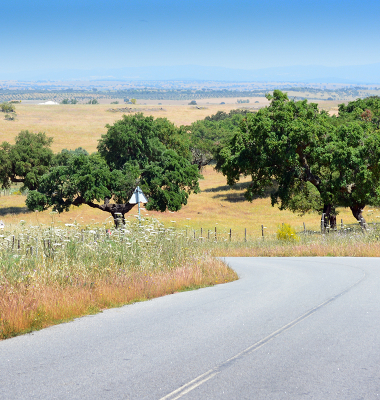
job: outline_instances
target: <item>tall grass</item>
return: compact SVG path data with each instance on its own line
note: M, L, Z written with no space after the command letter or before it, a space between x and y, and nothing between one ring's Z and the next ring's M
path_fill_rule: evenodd
M199 253L197 243L185 237L182 232L164 228L156 219L141 223L129 222L123 229L115 230L105 224L101 226L83 227L77 224L67 224L63 226L27 226L22 223L0 235L0 340L12 336L106 308L143 300L186 289L207 286L237 279L237 275L220 261L212 259L210 255Z
M340 257L380 257L380 232L378 226L373 224L368 231L364 232L358 227L351 228L347 227L345 229L321 234L317 232L298 232L297 236L297 240L290 240L283 236L279 235L272 235L262 238L245 241L230 239L227 231L220 235L218 240L206 241L198 239L200 244L208 254L219 257L233 256L248 257L319 257L327 256Z

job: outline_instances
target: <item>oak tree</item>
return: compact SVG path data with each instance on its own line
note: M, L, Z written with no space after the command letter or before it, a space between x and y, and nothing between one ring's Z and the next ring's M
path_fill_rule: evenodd
M365 205L370 204L374 205L379 204L380 184L379 162L380 158L380 136L374 125L367 121L342 121L336 124L326 112L318 109L317 105L306 101L290 101L285 93L275 89L273 96L266 96L271 102L270 106L263 108L253 115L248 115L240 125L240 129L218 155L217 168L225 174L230 185L238 181L241 175L250 176L252 180L245 193L246 199L251 200L256 196L264 196L268 186L273 188L271 196L272 205L279 204L280 209L289 209L303 213L311 210L322 212L325 217L325 224L334 227L336 223L336 206L350 207L355 218L364 226L365 222L361 215Z

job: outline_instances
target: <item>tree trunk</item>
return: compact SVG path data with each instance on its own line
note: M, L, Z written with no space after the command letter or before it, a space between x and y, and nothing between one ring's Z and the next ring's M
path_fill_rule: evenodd
M336 229L336 220L335 209L333 205L329 204L325 204L323 210L323 212L321 220L321 225L323 232L327 229Z
M109 198L104 198L104 204L97 204L90 201L86 201L81 197L77 197L72 204L78 206L81 204L86 204L91 207L99 209L103 211L108 212L112 215L114 220L115 226L117 228L125 224L125 214L129 212L136 204L128 204L130 203L122 204L113 204L109 202Z
M366 205L356 204L352 206L350 206L350 208L354 217L356 218L363 230L367 230L367 225L365 220L363 217L362 212L365 206Z

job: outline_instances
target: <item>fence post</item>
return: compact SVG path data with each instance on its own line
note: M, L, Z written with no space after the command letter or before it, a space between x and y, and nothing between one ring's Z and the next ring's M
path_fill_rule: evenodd
M232 232L231 228L230 227L229 240L231 243Z
M210 240L210 230L208 228L208 240Z
M321 233L325 232L324 231L324 224L325 226L324 222L324 218L325 214L323 213L322 212L321 223Z
M247 234L246 236L247 232L247 230L245 227L245 243L247 240Z
M215 227L215 241L217 241L217 227Z
M341 219L341 230L343 230L343 219Z
M201 226L201 236L200 234L201 238L201 242L203 242L203 229Z
M264 238L264 227L265 226L261 225L262 235L263 240Z
M303 221L304 234L306 234L306 229L305 224Z

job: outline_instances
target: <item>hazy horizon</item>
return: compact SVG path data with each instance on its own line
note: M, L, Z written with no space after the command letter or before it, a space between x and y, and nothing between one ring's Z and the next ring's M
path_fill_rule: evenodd
M183 67L194 66L205 75L204 79L210 79L214 69L220 79L226 79L234 71L246 74L246 79L253 70L252 79L279 79L282 75L285 80L340 79L349 83L380 82L380 53L374 50L380 48L380 26L377 20L380 9L380 2L372 0L343 2L334 0L309 1L291 0L248 1L212 0L182 2L177 0L140 0L135 2L95 0L34 0L16 0L2 4L3 21L0 28L2 35L2 56L0 62L0 80L39 78L53 76L57 79L81 79L86 71L109 75L118 70L146 72L140 79L146 79L149 74L155 79L160 76L147 71L153 68L161 71L162 79L184 79L187 73L189 79L202 79L200 74L186 72ZM231 76L231 81L236 80L236 76Z

